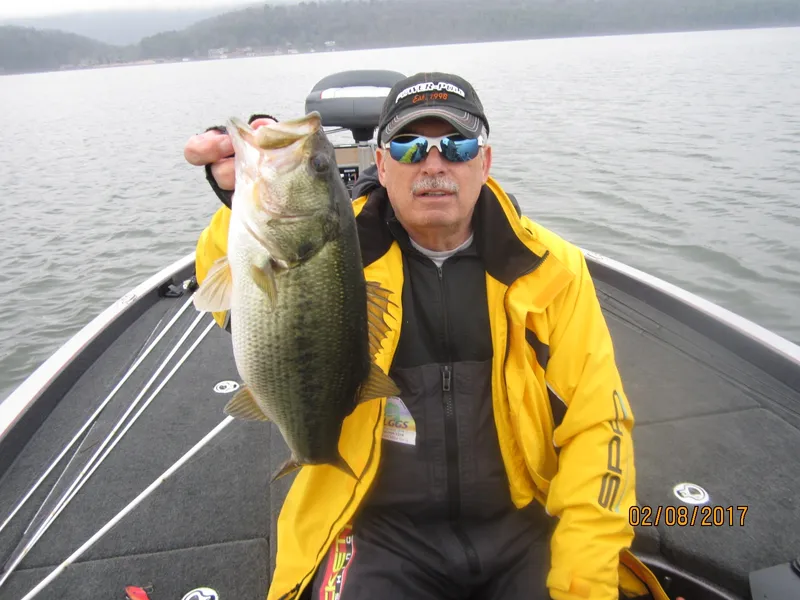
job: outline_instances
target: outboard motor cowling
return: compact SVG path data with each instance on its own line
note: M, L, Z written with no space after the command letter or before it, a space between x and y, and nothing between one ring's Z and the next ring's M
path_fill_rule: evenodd
M332 74L319 81L307 96L305 104L306 113L315 111L321 114L323 127L338 127L351 130L356 142L366 142L371 140L378 125L383 103L393 85L406 77L400 72L384 70L353 70Z
M348 189L351 190L361 171L374 164L375 143L372 139L378 126L384 100L395 83L405 78L404 74L395 71L381 70L353 70L332 74L320 80L306 97L305 106L306 113L316 111L321 115L323 127L349 130L353 134L354 144L335 144L336 158L340 174Z

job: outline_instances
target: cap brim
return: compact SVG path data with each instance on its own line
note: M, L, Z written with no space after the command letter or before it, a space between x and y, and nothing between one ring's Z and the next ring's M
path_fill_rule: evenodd
M413 122L422 118L431 117L439 118L448 122L461 134L468 138L477 138L481 132L483 125L482 121L476 116L465 111L453 108L438 106L413 106L399 113L386 125L381 135L381 141L387 140L396 134L404 127Z

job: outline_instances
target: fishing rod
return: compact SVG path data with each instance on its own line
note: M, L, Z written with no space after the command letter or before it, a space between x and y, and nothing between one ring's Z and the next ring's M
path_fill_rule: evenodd
M158 327L164 320L163 316L159 321L148 337L143 346L147 351L143 353L141 349L139 354L134 360L134 365L137 366L141 363L141 359L145 358L149 352L163 337L171 327L180 318L191 303L191 299L182 305L177 312L171 319L164 331L160 331L158 336L152 344L148 347L149 342L159 330ZM49 503L51 498L57 493L60 483L68 475L71 464L81 452L81 446L78 446L69 462L64 468L48 494L36 512L23 532L22 539L35 524L41 512L46 508ZM95 421L84 439L84 443L91 433L91 429L95 427L98 422ZM115 393L126 381L122 381L111 393Z
M36 596L71 564L100 539L165 481L171 476L221 431L235 419L227 415L218 425L207 434L177 461L156 479L132 501L119 512L44 579L22 598L22 600L31 600Z
M35 545L108 455L128 430L163 388L214 326L216 321L211 320L205 330L191 346L158 386L135 416L126 426L124 430L113 442L110 448L98 459L100 455L112 439L118 428L136 406L161 372L203 317L205 313L200 313L178 341L131 405L102 443L78 476L64 493L58 503L32 537L13 558L5 572L0 577L0 589L19 564Z
M105 450L98 460L94 463L86 474L80 481L76 488L66 494L49 519L52 522L80 490L87 481L105 459L152 402L155 398L171 379L172 377L188 358L199 344L213 328L214 324L213 320L206 329L177 363L170 372L148 398L119 434ZM202 316L200 314L192 328L192 330Z
M159 342L191 304L192 298L188 299L167 324L154 340L131 366L119 382L106 397L96 410L86 421L54 460L50 464L44 473L24 495L0 526L0 534L6 528L13 518L46 479L57 465L88 428L93 424L103 410L151 352Z

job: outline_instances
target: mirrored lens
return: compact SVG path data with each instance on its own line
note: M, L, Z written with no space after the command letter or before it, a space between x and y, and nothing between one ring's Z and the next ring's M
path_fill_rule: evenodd
M399 136L390 142L390 156L399 162L407 164L420 162L426 156L428 143L424 137L412 136Z
M465 162L471 160L477 156L479 147L477 139L462 139L456 140L445 138L441 142L442 153L445 159L454 162Z
M480 145L478 139L466 139L460 136L456 136L430 139L424 136L402 135L391 140L389 145L390 155L399 162L406 164L416 163L422 161L428 153L430 147L437 146L445 159L451 162L464 162L474 159L478 154ZM429 141L435 142L429 147Z

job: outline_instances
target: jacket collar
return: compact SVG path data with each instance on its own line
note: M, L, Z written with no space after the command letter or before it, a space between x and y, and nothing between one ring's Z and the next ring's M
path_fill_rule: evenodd
M546 250L532 238L532 234L521 226L519 208L490 177L489 183L483 186L476 204L472 222L475 241L473 245L482 259L487 272L497 280L508 286L520 277L535 270L546 256ZM396 240L406 252L410 246L407 234L395 216L385 188L380 186L370 191L366 200L356 219L364 268L382 257Z

